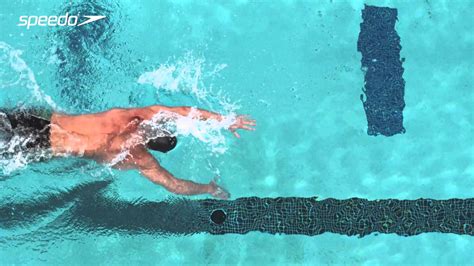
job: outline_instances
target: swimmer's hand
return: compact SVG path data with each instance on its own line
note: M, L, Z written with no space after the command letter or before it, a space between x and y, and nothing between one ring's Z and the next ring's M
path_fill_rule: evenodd
M209 194L216 198L226 200L230 197L230 193L223 188L217 185L215 180L213 180L209 183L210 189L210 190Z
M240 115L236 117L236 121L229 127L229 130L238 138L240 138L240 136L237 132L238 129L242 129L251 131L255 130L254 126L256 126L256 121L252 119L248 116L244 115Z

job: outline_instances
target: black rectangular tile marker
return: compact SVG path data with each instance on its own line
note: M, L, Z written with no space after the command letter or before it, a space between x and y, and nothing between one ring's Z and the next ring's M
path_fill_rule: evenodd
M404 92L405 82L402 76L404 70L402 66L404 59L400 59L400 49L401 51L400 38L395 29L395 24L397 20L397 9L384 7L366 6L362 11L362 17L363 21L360 25L360 32L357 47L362 56L361 64L365 75L365 81L363 91L365 94L365 101L363 93L361 96L368 123L367 135L379 135L390 136L401 133L405 133L405 129L403 126Z
M48 237L61 237L79 231L104 235L119 232L131 234L174 235L184 235L200 233L219 234L245 234L251 232L259 232L273 234L295 234L313 236L328 232L337 234L361 237L372 234L395 234L403 236L411 236L423 233L445 233L474 236L474 198L437 200L431 199L402 200L394 199L371 200L359 198L318 200L314 197L310 198L294 197L262 198L254 197L240 198L233 200L192 200L185 198L177 198L160 202L155 202L144 200L124 201L105 192L112 181L98 181L82 185L61 193L21 203L0 204L0 229L15 229L44 220L47 214L62 210L61 215L49 224L41 227L46 236L37 231L33 234L43 241ZM0 238L0 244L9 240ZM34 235L27 235L29 242Z

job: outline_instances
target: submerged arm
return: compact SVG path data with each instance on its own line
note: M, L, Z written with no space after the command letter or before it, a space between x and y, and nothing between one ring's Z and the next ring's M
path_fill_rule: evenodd
M162 186L169 191L177 194L188 195L192 195L209 193L210 191L209 185L202 184L198 184L191 181L182 180L175 177L165 169L161 167L155 158L147 151L143 149L138 152L134 154L134 158L141 174L148 178L148 179L154 183Z
M139 148L133 152L134 161L141 174L154 183L162 186L169 191L176 194L185 195L212 194L211 195L225 199L228 198L228 195L218 195L215 193L224 190L219 187L213 182L209 184L199 184L191 181L180 179L175 177L165 169L161 167L156 159L144 148Z

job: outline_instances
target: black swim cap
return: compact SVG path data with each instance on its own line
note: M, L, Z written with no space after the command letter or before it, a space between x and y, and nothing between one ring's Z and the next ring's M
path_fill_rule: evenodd
M146 145L147 148L152 150L159 151L165 153L175 148L177 144L177 138L173 136L166 136L162 137L159 137L149 140Z

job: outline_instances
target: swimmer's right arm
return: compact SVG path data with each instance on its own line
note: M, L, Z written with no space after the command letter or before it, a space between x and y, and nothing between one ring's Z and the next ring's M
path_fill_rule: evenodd
M156 159L144 148L140 148L133 152L134 162L140 173L154 183L162 186L170 192L181 195L187 195L210 194L216 196L216 190L221 189L213 182L206 184L199 184L191 181L180 179L175 177L165 169L161 167ZM221 199L227 199L229 195L222 195Z

